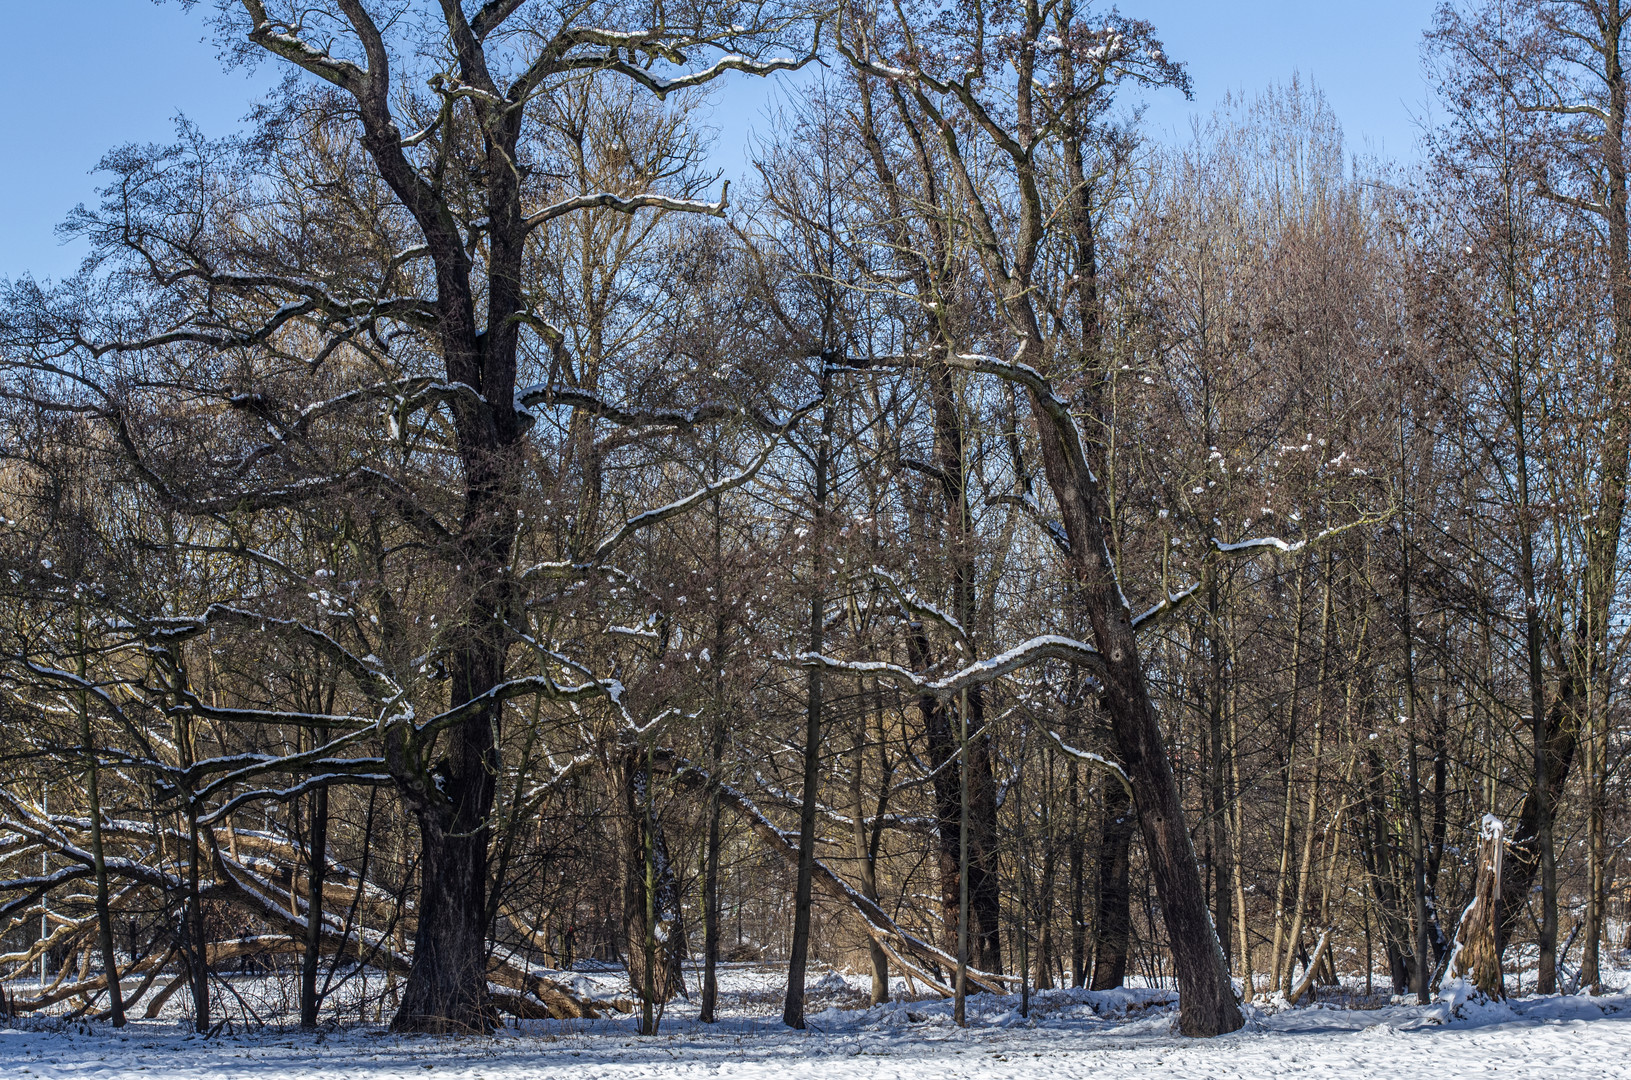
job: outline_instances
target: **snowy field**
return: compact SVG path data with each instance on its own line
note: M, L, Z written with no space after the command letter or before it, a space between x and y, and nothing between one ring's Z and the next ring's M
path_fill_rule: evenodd
M313 1036L285 1027L231 1028L208 1040L190 1034L180 1019L137 1020L121 1033L99 1024L41 1018L0 1030L0 1078L52 1078L177 1077L203 1080L329 1078L456 1077L471 1080L633 1080L646 1077L727 1077L823 1080L855 1077L1083 1080L1316 1077L1445 1080L1462 1077L1631 1077L1631 996L1529 998L1502 1005L1386 1005L1373 1009L1314 1007L1251 1009L1245 1031L1202 1042L1174 1035L1172 995L1162 990L1052 991L1033 995L1031 1018L1020 1018L1017 998L971 997L968 1029L953 1026L948 1003L909 1000L871 1009L854 1007L865 980L828 974L812 986L809 1031L792 1033L779 1024L780 972L735 969L722 975L722 1021L711 1026L697 1023L695 1006L680 1001L668 1010L659 1037L635 1037L632 1020L525 1023L489 1038L396 1037L373 1025L350 1024Z

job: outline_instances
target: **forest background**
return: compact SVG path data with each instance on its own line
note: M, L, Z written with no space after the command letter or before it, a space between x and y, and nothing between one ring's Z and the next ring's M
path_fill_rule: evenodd
M1425 997L1454 962L1455 915L1474 900L1480 838L1510 838L1493 917L1494 951L1532 957L1537 989L1597 985L1623 933L1624 513L1631 365L1622 7L1587 0L1440 8L1422 50L1434 111L1410 164L1350 153L1323 94L1302 80L1225 102L1181 141L1148 140L1134 91L1186 98L1191 74L1137 15L1060 2L811 9L796 5L278 4L192 6L224 57L280 78L239 135L120 146L102 160L100 193L62 227L89 255L73 275L9 279L0 300L0 686L2 963L42 984L7 1008L122 1011L186 990L200 1031L219 1013L225 964L298 957L301 1021L315 1025L335 987L370 969L399 1030L489 1030L499 1017L594 1012L561 971L583 956L623 962L648 1031L697 957L705 1019L722 956L787 961L786 1023L802 1026L805 967L813 958L908 974L929 993L1172 980L1188 1034L1238 1028L1237 999L1366 971ZM797 80L733 189L710 158L709 85L726 77Z

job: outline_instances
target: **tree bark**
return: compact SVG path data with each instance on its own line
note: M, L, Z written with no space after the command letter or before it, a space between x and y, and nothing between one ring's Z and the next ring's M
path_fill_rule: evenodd
M1225 657L1224 615L1218 582L1214 579L1208 585L1207 644L1209 675L1203 691L1208 719L1208 766L1206 772L1206 802L1208 865L1210 871L1214 912L1213 919L1226 963L1230 963L1229 932L1232 925L1233 869L1230 856L1229 827L1230 808L1226 797L1225 700L1228 692Z
M490 824L498 771L496 730L498 706L489 705L450 729L446 756L433 767L430 789L410 781L421 846L420 892L412 965L400 1006L392 1022L393 1030L445 1034L488 1033L497 1022L486 992L488 917L487 895ZM502 681L503 655L496 641L472 642L451 656L452 703L472 701ZM387 759L397 774L412 777L420 770L391 751L402 739L388 740ZM481 618L490 634L493 630L490 606ZM479 591L493 604L491 587Z
M1230 857L1233 868L1234 903L1233 907L1243 988L1242 997L1245 1002L1251 1002L1255 995L1253 961L1247 916L1244 877L1240 855L1245 829L1239 755L1238 706L1237 694L1231 689L1229 701L1229 783L1227 793L1231 827L1229 831Z
M710 795L707 808L707 834L704 858L703 904L704 928L704 971L699 1016L700 1023L713 1023L716 1018L717 994L717 967L719 955L719 861L721 841L721 813L717 796ZM716 756L711 769L717 773L719 764Z
M1291 989L1292 957L1300 942L1309 895L1316 822L1321 786L1325 729L1325 691L1328 657L1327 640L1331 611L1330 581L1328 577L1325 584L1320 636L1321 656L1315 693L1313 741L1310 754L1314 773L1309 782L1302 823L1302 847L1292 888L1291 916L1292 922L1281 951L1277 935L1277 950L1273 962L1273 980L1269 989L1279 987L1286 993Z
M182 937L186 962L186 977L193 998L195 1031L206 1034L212 1025L206 933L201 898L201 854L198 804L192 790L183 790L187 845L187 860ZM174 724L174 734L179 766L184 770L189 769L195 760L192 718L178 711ZM173 678L172 688L181 684L179 656L173 652L168 655L167 673Z
M1103 784L1103 824L1100 835L1097 902L1094 925L1096 933L1091 990L1105 990L1119 987L1125 984L1131 943L1130 853L1136 823L1131 800L1125 788L1118 782L1108 781Z
M1474 899L1463 914L1456 934L1455 945L1446 973L1447 978L1466 978L1485 996L1495 999L1504 998L1504 982L1499 945L1499 909L1505 841L1503 823L1487 814L1481 826Z
M201 854L197 805L189 792L186 812L188 843L187 890L185 921L189 966L189 983L194 1004L195 1031L208 1034L212 1024L206 932L200 892L201 880Z
M705 844L702 909L704 921L704 964L699 1019L703 1023L714 1023L717 1003L717 967L719 955L719 863L721 843L721 810L717 791L710 790L706 806L707 832ZM714 638L710 654L712 669L712 693L709 748L710 775L718 776L724 751L726 735L724 708L724 666L728 641L725 616L722 608L716 611L714 622ZM720 501L717 495L713 501L713 548L716 588L720 590L714 602L723 604L723 578L722 535L723 521Z

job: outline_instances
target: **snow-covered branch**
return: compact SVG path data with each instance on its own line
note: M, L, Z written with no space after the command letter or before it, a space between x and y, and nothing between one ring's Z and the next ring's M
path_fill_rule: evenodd
M720 199L712 202L702 200L677 198L655 194L640 194L621 196L611 192L601 192L581 195L555 203L532 214L525 220L525 228L531 230L554 219L579 210L594 208L607 208L622 213L631 213L647 208L723 217L727 204L729 184L728 179L723 186Z
M965 629L950 613L919 597L898 576L875 564L870 571L873 576L884 582L902 609L913 619L933 622L949 632L966 648L971 648L970 639Z
M1058 660L1100 672L1104 667L1103 658L1097 650L1081 641L1057 635L1042 635L1033 638L1001 654L969 665L943 678L932 679L895 664L878 661L842 661L816 653L800 653L794 659L802 665L888 679L908 690L945 700L970 687L994 681L1013 672L1046 660Z
M764 61L753 60L740 54L729 54L707 68L682 76L666 79L639 65L621 60L608 64L598 61L595 66L599 69L615 71L635 81L661 99L675 91L705 84L732 70L756 76L764 76L780 71L798 70L816 58L816 53L800 58L781 58Z
M997 495L988 500L992 505L1013 505L1019 507L1047 536L1061 554L1068 557L1071 553L1070 541L1062 525L1056 520L1047 516L1033 495L1028 494L1022 495Z
M683 514L718 495L749 483L770 459L787 431L819 404L819 399L814 399L796 409L788 419L778 427L773 437L746 467L717 481L709 483L666 505L645 511L626 520L615 530L600 541L586 558L578 562L558 562L537 564L522 574L524 580L554 571L592 568L604 562L622 544L641 531Z
M1342 525L1329 527L1314 535L1298 541L1288 542L1278 537L1271 536L1259 537L1230 543L1226 543L1214 536L1210 538L1211 552L1224 557L1248 557L1269 551L1275 551L1286 554L1299 552L1330 538L1340 535L1356 528L1377 524L1387 520L1393 515L1393 510L1377 515L1367 515Z
M1101 755L1074 747L1066 743L1057 732L1049 730L1048 734L1057 745L1066 755L1083 762L1101 767L1113 773L1131 796L1132 792L1130 780L1121 765Z

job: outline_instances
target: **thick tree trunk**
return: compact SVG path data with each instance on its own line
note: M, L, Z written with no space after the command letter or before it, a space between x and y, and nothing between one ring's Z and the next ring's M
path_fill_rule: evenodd
M385 759L418 822L422 850L420 896L412 969L392 1030L442 1034L492 1031L497 1019L487 995L486 946L492 913L487 902L490 870L491 822L500 768L497 736L505 705L483 698L506 679L507 614L515 602L508 567L518 520L519 431L507 388L498 407L457 406L466 489L453 591L465 598L448 640L449 706L485 702L431 741L393 725L387 727ZM488 358L502 367L502 355Z
M1209 1036L1236 1030L1245 1023L1233 993L1229 969L1209 911L1178 788L1144 672L1128 603L1111 553L1113 514L1088 460L1089 450L1074 419L1056 398L1048 401L1036 383L1027 383L1045 471L1069 541L1072 568L1081 586L1073 594L1083 623L1089 624L1104 665L1102 700L1110 718L1114 749L1130 782L1150 868L1159 896L1180 991L1179 1029L1188 1036ZM1065 126L1063 149L1071 184L1068 230L1072 241L1080 359L1089 369L1089 396L1097 393L1091 377L1102 364L1103 334L1098 298L1097 235L1089 201L1092 184L1083 164L1090 128L1073 104ZM1021 359L1041 365L1049 354L1035 307L1025 300ZM1029 55L1021 66L1021 80L1029 80ZM1099 413L1103 401L1093 400L1088 412Z
M421 842L420 892L411 969L400 1007L392 1021L392 1030L446 1034L491 1032L497 1020L487 996L488 877L489 823L497 787L496 706L487 706L446 732L446 756L431 769L431 790L411 789ZM451 665L453 703L472 701L502 681L502 650L496 643L475 641L454 653ZM387 762L401 761L400 751L388 741ZM413 774L413 767L395 764L392 772ZM490 614L482 621L491 632ZM487 601L497 606L489 588Z
M467 832L430 810L418 812L421 847L420 891L410 973L400 1006L392 1022L393 1031L441 1034L486 1034L497 1021L486 994L486 888L487 837L485 827Z
M1126 979L1131 942L1130 852L1136 825L1130 798L1121 783L1107 781L1104 785L1103 824L1099 849L1098 884L1095 921L1096 939L1091 990L1106 990L1122 986Z

